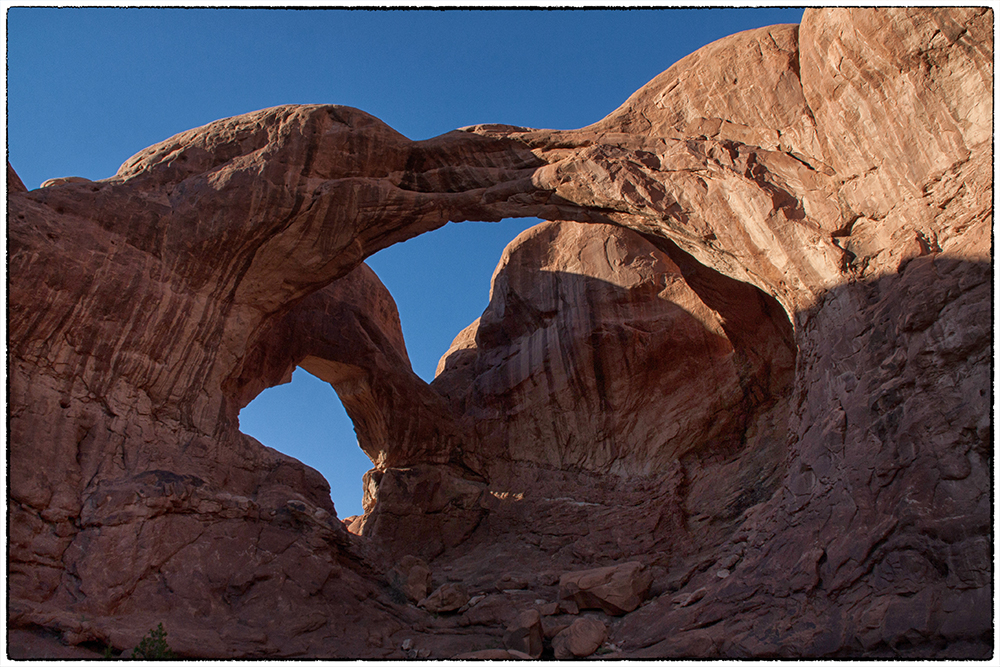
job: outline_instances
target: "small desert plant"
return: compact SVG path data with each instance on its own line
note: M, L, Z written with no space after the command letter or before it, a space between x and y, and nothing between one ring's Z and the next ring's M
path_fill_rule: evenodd
M402 605L410 603L410 600L399 586L397 581L385 587L385 589L391 601L397 604Z
M155 630L150 630L149 636L142 639L138 645L132 650L132 660L152 660L156 661L175 660L176 656L166 642L166 633L161 622Z

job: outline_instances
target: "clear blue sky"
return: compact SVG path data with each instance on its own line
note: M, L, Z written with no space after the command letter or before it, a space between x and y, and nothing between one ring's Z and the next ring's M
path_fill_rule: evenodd
M683 56L723 36L754 27L800 21L802 9L732 9L569 11L449 11L194 9L71 9L13 8L8 10L8 159L29 189L57 176L110 177L129 156L176 133L222 118L281 104L334 102L370 112L409 138L420 140L471 124L495 122L542 128L570 129L594 123L618 107L628 96ZM429 382L439 359L457 333L480 314L487 304L490 277L505 244L536 220L509 220L498 223L456 223L378 253L367 260L396 299L414 371ZM361 513L360 476L371 464L357 446L350 422L331 387L298 369L291 384L267 390L240 414L242 431L318 469L331 483L333 500L341 517Z

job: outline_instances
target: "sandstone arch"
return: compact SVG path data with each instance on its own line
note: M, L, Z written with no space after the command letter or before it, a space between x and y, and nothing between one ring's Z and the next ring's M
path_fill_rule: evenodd
M403 628L437 628L416 610L394 602L382 574L392 566L375 537L391 516L373 513L373 537L356 539L343 530L315 473L237 433L234 416L267 364L252 361L279 322L308 318L372 251L448 222L522 216L623 226L645 235L711 300L718 275L756 288L782 305L794 330L796 369L787 415L765 410L747 427L759 435L787 431L782 468L720 494L711 484L746 462L719 457L624 485L586 470L538 469L525 479L568 494L533 498L487 486L493 479L442 397L417 384L405 395L412 421L368 442L397 488L416 496L422 479L435 479L418 514L439 519L419 526L421 536L457 517L459 542L440 541L457 575L482 588L514 562L536 573L529 586L551 593L551 562L564 568L640 556L656 569L655 600L615 627L625 655L640 657L988 656L992 649L989 478L992 449L988 391L991 174L992 11L986 9L807 10L802 24L751 31L707 47L657 78L602 122L573 132L482 125L412 143L364 112L333 106L281 107L226 120L176 136L129 159L115 177L89 183L65 182L28 193L8 169L10 406L9 617L12 627L55 630L68 642L105 641L126 647L166 617L181 655L212 657L282 655L392 655ZM371 377L358 413L375 415L397 397L385 371ZM322 342L322 320L314 341L292 356L369 368L308 347ZM471 648L460 639L438 640L443 658ZM753 96L738 94L732 80L761 82ZM377 368L394 348L388 343L366 362ZM691 95L692 88L734 93L730 96Z
M232 402L229 414L234 415L267 386L277 384L299 366L333 386L355 424L361 447L377 467L399 467L426 461L444 463L459 456L462 438L442 400L411 370L395 304L377 277L366 265L361 265L344 277L319 290L258 331L238 370L222 386Z

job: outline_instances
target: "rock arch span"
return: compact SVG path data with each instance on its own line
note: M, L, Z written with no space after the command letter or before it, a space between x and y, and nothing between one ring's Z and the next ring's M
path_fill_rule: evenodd
M479 611L453 626L392 600L385 575L398 555L385 538L411 528L407 541L450 560L438 573L486 591L501 567L531 570L531 595L552 594L559 570L637 557L654 571L654 602L614 625L614 637L627 656L986 656L992 650L989 479L992 450L988 392L991 175L992 11L985 9L806 10L802 23L742 33L707 47L669 69L595 126L569 132L482 125L412 143L364 112L333 106L281 107L225 120L176 136L133 157L110 180L60 183L27 193L9 168L10 536L8 613L13 628L55 630L70 644L107 641L125 647L166 618L181 655L212 657L283 655L391 656L405 633L415 632L444 657L471 648L478 627L502 627L506 619ZM432 389L415 388L406 426L377 417L397 396L357 361L306 351L348 393L372 424L368 445L383 462L369 538L351 537L334 517L321 479L296 461L261 448L234 428L238 404L261 378L249 363L283 319L308 332L309 313L373 251L448 222L517 216L619 225L654 239L709 308L727 318L721 277L755 287L781 304L793 328L797 356L792 394L750 419L745 433L765 446L685 459L655 478L616 478L572 466L496 471L480 460L463 419L433 422L432 415L455 409ZM780 452L778 467L756 459L745 452ZM324 344L321 325L306 348Z

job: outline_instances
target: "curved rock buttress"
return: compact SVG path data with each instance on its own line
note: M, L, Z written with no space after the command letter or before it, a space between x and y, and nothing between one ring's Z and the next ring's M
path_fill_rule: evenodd
M777 495L747 514L744 524L681 592L702 590L705 602L679 609L667 597L631 618L618 635L645 655L764 656L849 655L982 657L992 651L992 630L984 601L990 597L988 479L992 456L988 395L988 363L992 334L987 323L991 210L990 145L986 142L992 83L992 13L987 10L899 10L807 11L800 30L802 87L817 130L818 155L788 149L788 155L815 166L819 193L804 182L793 188L806 216L830 234L821 243L800 245L797 254L833 257L830 243L844 251L839 277L822 289L802 289L795 317L799 354L787 478ZM670 123L678 106L694 117L708 116L681 95L671 99L670 75L666 90L639 113ZM839 215L811 213L807 197L820 195L840 208ZM711 260L723 272L730 254L749 257L746 246ZM772 254L789 247L787 232L777 230ZM677 241L706 263L707 251L682 238ZM761 53L775 37L772 28L758 32ZM739 564L727 579L715 578L714 573L733 560ZM807 277L800 259L782 267ZM747 279L761 286L763 270ZM698 75L681 72L675 78L695 80ZM652 97L640 91L632 100Z

